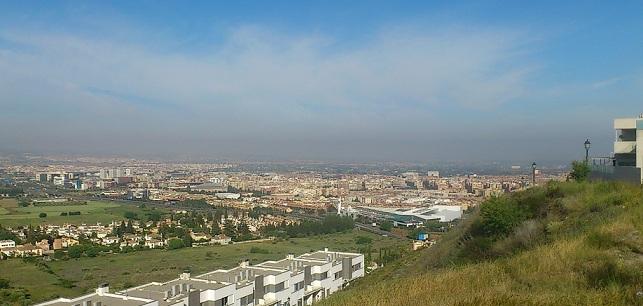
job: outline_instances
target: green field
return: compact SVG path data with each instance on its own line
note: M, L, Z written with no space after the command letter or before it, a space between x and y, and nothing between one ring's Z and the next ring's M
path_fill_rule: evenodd
M136 213L140 216L144 216L151 209L143 209L133 205L128 205L104 201L88 201L86 205L37 206L19 207L15 199L4 199L0 201L0 225L7 226L49 224L56 224L71 223L76 224L108 223L114 220L123 220L125 211L131 211ZM82 215L66 216L59 216L63 212L71 212L79 211ZM39 213L46 213L47 217L43 218L39 218Z
M153 281L162 281L177 277L180 272L187 268L197 274L221 268L234 267L242 258L249 259L253 264L269 260L281 259L288 253L299 254L324 248L341 251L356 251L355 237L362 235L373 238L373 250L385 247L403 245L405 241L380 236L357 230L347 233L342 233L306 238L296 238L275 242L261 242L232 245L189 248L174 250L153 250L122 254L114 254L61 261L46 262L51 272L44 267L18 259L0 261L0 277L8 279L13 287L23 287L32 294L32 302L42 301L57 296L72 296L92 291L100 283L108 282L116 290ZM259 247L269 251L269 254L250 253L251 247ZM62 283L73 283L73 288L65 288Z

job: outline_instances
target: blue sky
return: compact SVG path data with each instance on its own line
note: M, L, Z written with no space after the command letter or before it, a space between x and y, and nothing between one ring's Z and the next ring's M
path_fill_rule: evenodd
M447 1L192 1L62 1L58 2L4 1L0 3L0 107L0 141L16 151L56 152L90 154L190 156L224 158L433 161L438 160L570 160L583 156L582 142L591 137L596 155L609 155L612 138L611 121L614 117L634 116L643 111L643 2L620 1L616 4L586 1L478 1L454 3Z

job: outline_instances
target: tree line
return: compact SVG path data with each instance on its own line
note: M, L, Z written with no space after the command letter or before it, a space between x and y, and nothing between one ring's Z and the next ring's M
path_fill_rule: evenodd
M266 226L262 228L262 232L267 235L279 237L303 237L315 235L329 234L339 232L344 232L354 228L354 222L351 217L332 215L327 215L321 221L313 220L304 220L298 223L290 224L281 224L276 226L272 225Z

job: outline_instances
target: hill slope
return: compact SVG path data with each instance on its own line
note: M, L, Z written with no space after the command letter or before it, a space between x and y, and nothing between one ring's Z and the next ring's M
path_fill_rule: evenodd
M639 186L614 183L551 183L546 186L486 201L475 214L433 247L410 255L396 263L372 273L349 288L330 297L318 305L588 305L643 305L643 189Z

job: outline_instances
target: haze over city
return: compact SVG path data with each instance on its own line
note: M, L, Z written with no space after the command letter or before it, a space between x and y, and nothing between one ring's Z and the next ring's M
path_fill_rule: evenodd
M506 3L495 0L456 4L433 1L386 2L368 1L299 3L286 1L270 1L235 6L222 2L160 2L59 2L5 1L0 6L0 149L6 152L67 153L107 155L271 159L428 161L433 160L569 160L583 157L582 141L591 136L595 154L610 154L612 118L632 116L641 111L643 72L640 56L643 52L643 4L632 0L613 5L597 2L568 2Z

